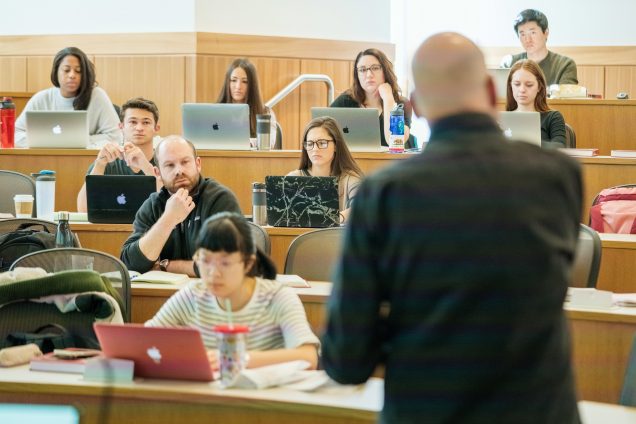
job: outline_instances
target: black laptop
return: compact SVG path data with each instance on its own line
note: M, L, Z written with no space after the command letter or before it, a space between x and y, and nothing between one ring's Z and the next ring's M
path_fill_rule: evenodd
M267 219L269 225L279 227L301 227L318 228L339 226L338 177L292 176L266 176L265 181L266 185Z
M86 175L86 188L88 221L92 223L132 223L139 208L142 204L156 189L156 179L152 176L141 176L135 175L131 176L115 175Z

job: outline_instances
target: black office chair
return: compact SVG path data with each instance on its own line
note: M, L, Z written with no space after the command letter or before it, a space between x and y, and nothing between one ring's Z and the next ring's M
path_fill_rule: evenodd
M632 407L636 407L636 337L634 337L626 369L622 391L619 403L621 405Z
M569 124L565 123L566 135L566 148L576 148L576 135L574 130Z
M34 252L21 257L12 264L10 270L14 270L17 267L39 267L48 272L57 272L67 270L89 269L95 271L108 278L114 289L120 294L123 306L122 313L125 322L130 322L131 314L131 282L128 270L124 264L117 258L106 253L90 249L76 248L58 248Z
M581 223L580 228L577 246L569 285L572 287L582 287L595 288L597 283L600 267L602 251L601 241L597 232L593 229Z
M15 206L13 198L15 194L31 194L34 198L33 211L32 216L35 216L36 209L35 200L36 188L35 183L31 177L17 172L6 170L0 170L0 213L6 213L15 214Z
M285 263L284 274L296 274L307 280L320 281L331 281L334 267L337 260L340 254L340 250L345 228L343 227L331 227L312 231L298 236L291 243L288 249Z

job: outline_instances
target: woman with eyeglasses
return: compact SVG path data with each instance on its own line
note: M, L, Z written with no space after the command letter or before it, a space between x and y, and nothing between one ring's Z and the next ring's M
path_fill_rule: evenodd
M405 140L409 140L409 128L411 124L412 108L410 103L405 97L401 96L396 77L391 63L384 53L377 49L372 48L360 52L355 59L353 71L353 86L347 90L332 102L331 107L367 108L374 108L378 109L382 146L388 146L387 142L390 138L390 112L398 102L404 105L405 127L404 131Z
M538 64L531 60L527 59L516 62L510 70L507 85L507 92L506 111L513 111L540 112L541 128L541 145L545 148L564 148L566 144L566 130L564 118L559 111L550 109L547 103L547 93L546 82L543 72Z
M202 336L212 368L218 370L218 339L213 329L216 325L227 324L228 314L225 308L229 299L234 324L249 326L249 331L246 335L246 346L248 353L247 367L252 368L295 360L306 360L314 370L317 366L319 341L311 330L301 301L293 290L274 280L276 276L276 267L267 255L256 246L248 223L241 214L222 212L212 216L205 221L197 237L194 259L201 276L201 280L193 280L169 299L151 320L146 322L145 326L162 327L186 326L198 329Z
M288 176L334 176L339 177L338 186L341 223L345 222L348 217L353 200L364 175L362 171L355 161L344 141L343 135L337 122L332 117L318 117L309 122L304 131L299 169L289 172Z

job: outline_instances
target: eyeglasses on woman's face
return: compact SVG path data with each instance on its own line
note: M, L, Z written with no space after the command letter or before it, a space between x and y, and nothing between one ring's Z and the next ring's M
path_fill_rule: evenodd
M357 71L359 75L365 75L370 70L373 74L377 74L381 69L382 71L382 66L378 64L374 64L367 67L363 66L357 67Z
M218 270L221 274L225 274L237 265L245 261L241 259L237 260L235 256L241 256L239 255L221 255L208 252L200 248L194 255L193 259L197 264L200 270ZM205 275L202 271L201 275Z
M317 148L322 149L326 149L328 146L330 142L334 142L334 140L320 139L316 139L318 140L307 140L303 142L303 145L306 150L313 150L314 146L317 146Z

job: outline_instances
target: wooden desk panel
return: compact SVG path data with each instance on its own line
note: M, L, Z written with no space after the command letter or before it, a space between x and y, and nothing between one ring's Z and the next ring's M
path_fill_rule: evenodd
M636 120L636 101L632 100L550 100L549 104L551 108L558 110L563 114L565 121L574 128L577 140L577 148L598 148L601 155L609 155L612 149L636 149L636 138L633 131L633 124Z
M251 215L251 182L263 182L266 175L285 175L298 167L299 163L300 151L220 151L202 150L197 152L202 160L202 172L204 176L214 178L234 192L244 213ZM0 169L11 170L27 174L44 169L56 170L56 197L55 210L75 211L77 194L82 186L88 166L95 160L98 150L40 149L0 149ZM394 160L407 159L411 154L396 155L385 153L355 153L354 156L365 173L369 173L390 163Z
M610 311L592 311L566 307L566 313L570 327L572 343L572 361L575 374L579 399L601 402L618 403L628 358L633 338L636 334L636 308L620 308ZM132 288L132 322L144 322L152 317L167 298L179 288L158 285L138 284ZM315 333L319 335L324 331L327 317L325 307L330 291L330 284L314 282L311 289L295 289L304 305L310 325Z
M3 370L0 374L0 397L3 402L61 404L72 404L80 410L82 423L138 423L142 424L169 423L223 423L231 424L262 423L290 424L299 422L310 424L326 423L330 424L375 423L383 402L383 380L371 379L362 389L343 393L306 393L278 388L263 390L221 390L216 383L139 379L132 383L107 383L83 381L80 375L72 374L41 372L30 372L27 365Z
M597 287L599 290L606 290L618 293L636 293L636 235L624 234L600 234L602 245L602 256Z

